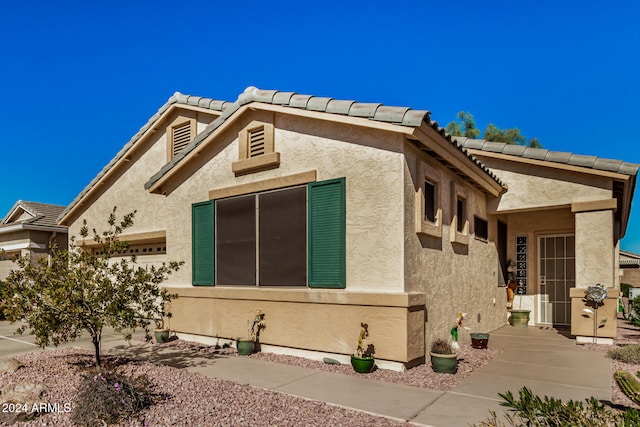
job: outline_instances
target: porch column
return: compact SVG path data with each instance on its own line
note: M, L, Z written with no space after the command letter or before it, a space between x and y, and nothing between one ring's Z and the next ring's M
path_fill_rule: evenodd
M594 315L583 311L585 309L594 309L586 304L585 291L589 286L600 284L607 288L607 298L598 309L598 324L606 319L603 325L597 328L597 341L601 343L612 343L612 338L616 337L617 299L619 292L616 288L615 271L614 213L616 208L616 199L609 199L601 201L572 203L572 211L575 215L575 258L576 280L575 288L570 288L571 308L571 333L576 336L577 342L594 342Z

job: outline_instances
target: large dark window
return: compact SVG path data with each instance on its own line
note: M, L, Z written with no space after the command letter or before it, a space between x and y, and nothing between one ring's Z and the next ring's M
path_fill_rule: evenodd
M346 189L344 177L325 181L312 182L304 186L196 203L192 204L192 250L193 272L192 281L194 285L291 286L307 286L315 288L344 288L346 284L346 220Z
M259 226L259 285L264 286L305 286L307 281L307 256L306 243L307 232L306 187L298 187L293 189L277 191L260 194L258 198Z
M219 200L216 203L216 246L215 251L217 259L216 268L217 278L216 283L223 285L256 285L256 246L255 195L251 195Z

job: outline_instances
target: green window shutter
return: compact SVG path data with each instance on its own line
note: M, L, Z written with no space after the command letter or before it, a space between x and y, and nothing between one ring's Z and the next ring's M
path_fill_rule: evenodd
M214 200L192 204L192 285L214 285L214 266L215 262L214 251Z
M309 286L317 288L346 288L346 274L345 221L346 213L345 178L340 178L326 181L309 183L308 192L309 202L308 217L309 231L308 229Z

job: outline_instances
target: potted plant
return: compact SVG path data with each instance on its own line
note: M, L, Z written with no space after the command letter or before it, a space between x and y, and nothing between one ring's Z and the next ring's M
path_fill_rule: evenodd
M488 345L489 334L487 333L470 333L472 347L476 349L487 349Z
M361 323L361 328L358 340L358 344L355 353L351 355L351 363L355 371L359 373L368 373L373 370L375 363L375 359L373 355L375 351L374 345L370 344L366 345L366 339L369 335L368 328L368 324L364 323Z
M431 362L433 371L439 373L455 374L457 371L458 360L457 359L457 353L451 344L443 339L436 339L432 344L430 354Z
M170 328L165 326L165 317L169 320L172 316L172 312L167 312L166 314L163 313L163 317L154 319L155 326L154 333L155 340L159 344L165 343L169 341L170 333Z
M524 310L521 308L522 302L522 295L517 295L519 298L519 305L517 310L512 308L511 313L511 322L512 326L517 327L521 327L525 328L528 327L529 320L530 316L530 310Z
M238 338L236 342L237 352L241 355L251 355L255 350L255 344L259 337L260 331L266 327L264 320L265 314L259 308L255 317L252 324L248 319L247 324L248 339L242 339Z

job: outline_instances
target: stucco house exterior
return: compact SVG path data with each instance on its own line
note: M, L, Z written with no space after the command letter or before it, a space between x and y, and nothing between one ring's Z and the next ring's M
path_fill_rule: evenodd
M139 262L152 264L170 260L186 261L184 267L165 284L181 297L172 303L171 328L191 339L244 337L257 308L266 313L266 329L261 332L262 350L320 354L347 355L354 351L361 321L367 323L379 362L409 366L424 362L431 340L447 336L459 312L468 313L466 324L473 331L492 331L508 322L505 284L510 273L518 277L522 305L532 309L531 323L570 325L575 335L590 336L590 329L580 315L585 286L602 282L618 297L618 243L626 228L638 166L621 162L465 139L451 140L426 111L260 89L250 87L233 103L175 93L58 218L76 237L84 219L99 230L114 205L122 213L137 210L134 226L126 235ZM601 337L615 335L615 326L599 332Z
M66 207L57 205L18 200L0 223L0 280L6 278L10 270L14 269L17 265L13 262L14 256L29 256L33 260L49 255L50 251L54 244L60 249L66 249L68 239L66 226L57 225L57 219Z

